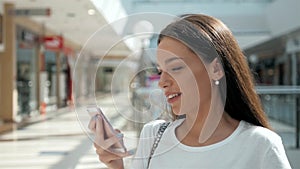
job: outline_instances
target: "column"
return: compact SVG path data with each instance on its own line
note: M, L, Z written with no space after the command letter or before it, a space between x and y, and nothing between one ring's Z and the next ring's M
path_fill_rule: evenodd
M57 103L57 108L60 108L61 106L61 98L60 83L61 65L60 61L61 59L60 57L61 55L60 51L57 51L56 54L56 94L57 100L56 105Z
M1 89L0 112L0 118L6 122L10 122L14 121L14 117L17 111L16 106L17 108L17 102L16 77L16 70L15 72L16 64L16 54L15 43L16 45L15 38L15 27L13 15L10 15L9 12L10 10L14 10L14 5L10 3L4 3L4 12L3 16L4 20L3 24L4 26L4 43L5 49L0 55L1 73L0 77L1 85L0 91Z

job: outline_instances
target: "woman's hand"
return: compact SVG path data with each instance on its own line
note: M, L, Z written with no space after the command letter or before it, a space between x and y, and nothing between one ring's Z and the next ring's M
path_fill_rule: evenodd
M103 148L95 143L94 144L95 149L96 147L96 152L98 155L99 160L105 164L108 168L113 169L124 169L124 167L123 158L129 155L126 151L126 153L112 152L108 150L103 149Z
M89 124L89 129L94 132L95 136L94 146L99 157L99 160L105 164L111 169L124 169L123 158L132 154L128 153L130 152L125 152L125 153L113 151L114 150L110 148L121 139L123 139L123 135L117 130L119 134L116 135L109 138L104 139L104 132L103 121L101 117L100 116L96 116L91 119L91 120Z

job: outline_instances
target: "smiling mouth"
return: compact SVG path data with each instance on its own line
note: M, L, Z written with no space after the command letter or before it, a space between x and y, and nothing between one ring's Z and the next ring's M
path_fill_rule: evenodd
M169 103L173 103L175 101L179 98L180 95L181 97L181 93L173 93L175 94L171 94L167 96L168 101Z

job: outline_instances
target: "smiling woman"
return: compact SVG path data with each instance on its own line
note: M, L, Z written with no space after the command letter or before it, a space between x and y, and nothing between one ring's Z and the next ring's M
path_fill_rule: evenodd
M172 168L201 168L268 169L291 169L290 165L285 154L281 139L277 134L271 131L266 117L254 89L253 79L244 56L230 30L219 20L209 16L198 14L191 14L183 16L162 30L158 40L157 61L160 77L159 86L163 91L172 109L173 121L167 123L160 120L151 122L145 125L141 133L138 147L131 167L136 169L147 168L159 169ZM122 158L130 153L114 153L95 144L100 160L112 168L124 168Z

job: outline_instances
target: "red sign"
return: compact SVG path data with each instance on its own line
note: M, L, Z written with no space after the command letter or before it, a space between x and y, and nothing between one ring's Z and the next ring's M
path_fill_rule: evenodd
M47 50L57 51L63 49L63 37L59 36L46 36L48 37L44 37L44 46L46 50Z

